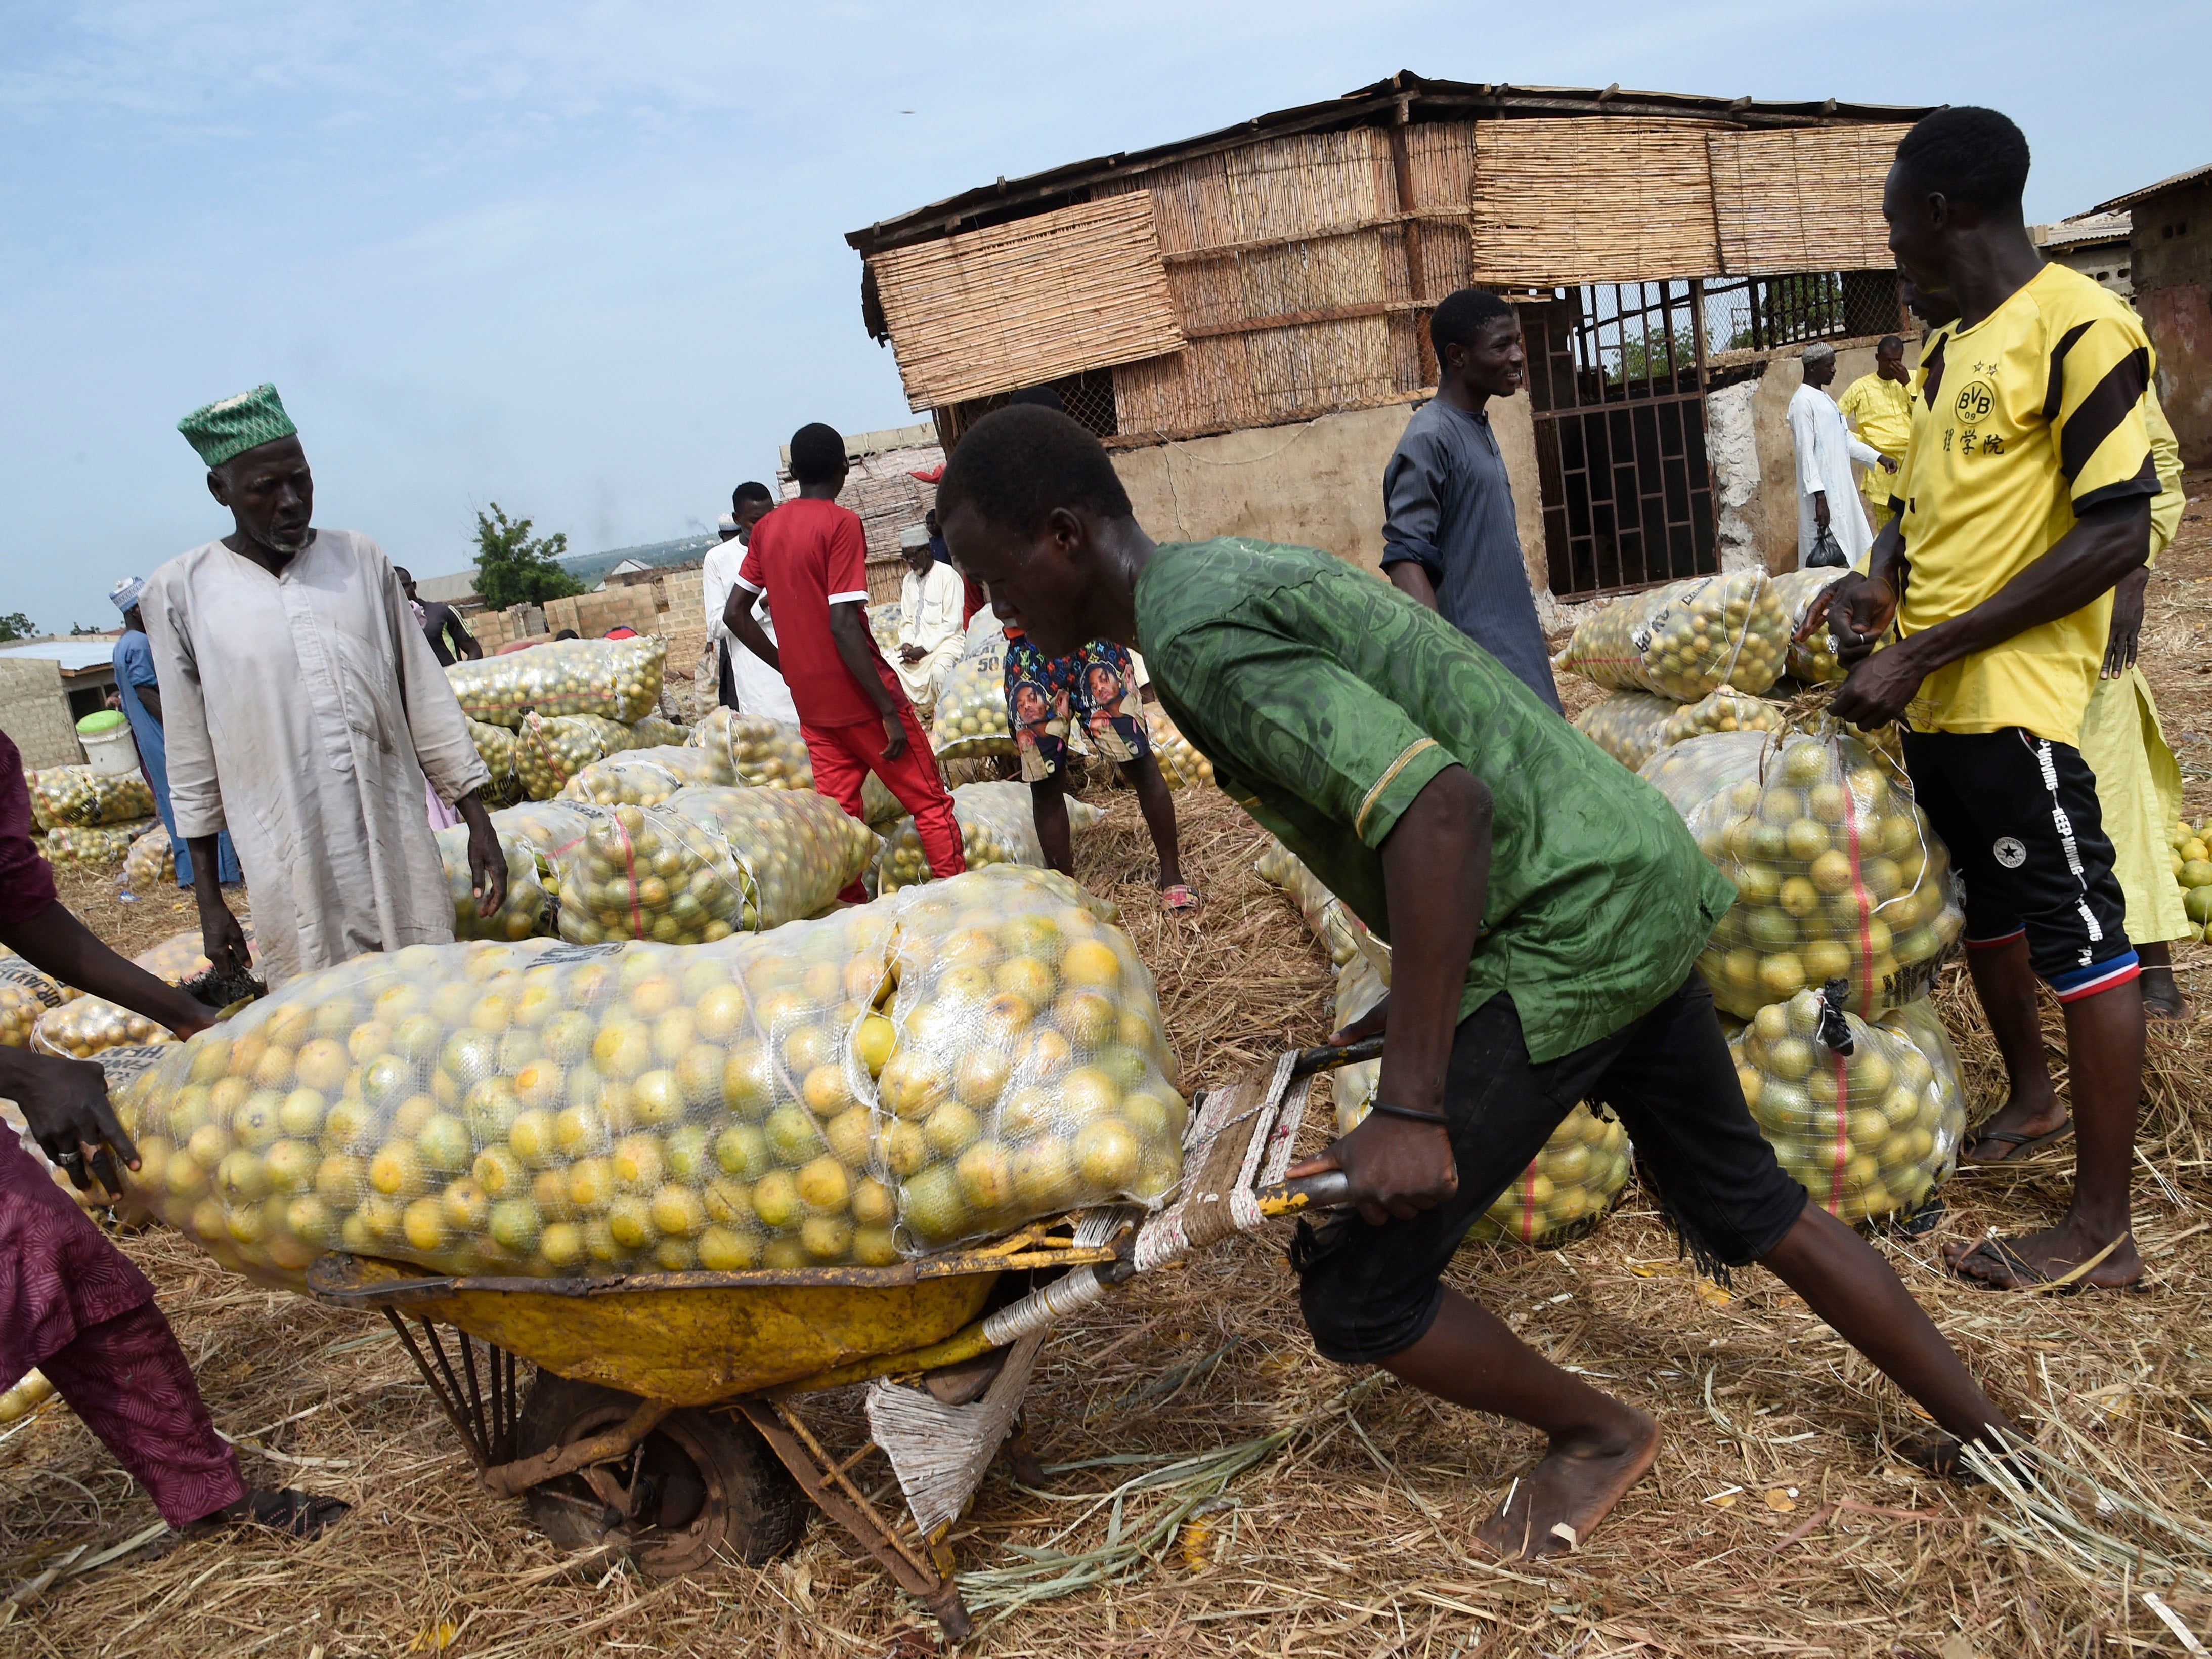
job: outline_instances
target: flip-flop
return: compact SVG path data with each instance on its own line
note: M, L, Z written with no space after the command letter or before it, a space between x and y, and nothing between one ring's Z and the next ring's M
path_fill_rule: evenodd
M1980 1288L1996 1291L2014 1291L2050 1283L2054 1277L2027 1261L2002 1238L1992 1237L1983 1239L1948 1269L1953 1276ZM1986 1252L1996 1264L2008 1270L2026 1284L2002 1285L1963 1271L1966 1264ZM2069 1291L2082 1288L2078 1281L2064 1288Z
M2038 1150L2072 1138L2075 1129L2070 1115L2052 1130L2034 1135L2012 1131L1980 1131L1960 1152L1960 1164L1984 1167L1997 1167L2025 1162ZM1985 1144L2013 1148L2002 1158L1975 1158L1972 1154Z
M1186 884L1178 883L1159 890L1159 901L1163 910L1170 914L1197 910L1203 902L1196 890Z

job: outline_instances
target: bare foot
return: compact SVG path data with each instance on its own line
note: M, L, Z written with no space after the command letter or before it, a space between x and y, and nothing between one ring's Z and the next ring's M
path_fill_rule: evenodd
M2055 1137L2071 1129L2070 1120L2062 1103L2047 1086L2033 1094L2017 1091L1991 1117L1975 1127L1960 1160L1966 1164L1996 1164L2029 1157L2046 1136Z
M2141 970L2140 980L2145 1017L2148 1020L2160 1022L2182 1021L2189 1017L2188 1003L2180 992L2171 968L2157 968L2147 966Z
M1507 1501L1478 1530L1479 1540L1502 1558L1534 1559L1579 1547L1620 1498L1652 1467L1660 1438L1655 1421L1644 1413L1622 1407L1632 1426L1622 1436L1570 1441L1554 1437L1546 1456L1509 1492Z
M2056 1228L2011 1238L1954 1242L1944 1247L1947 1266L1958 1276L1992 1288L2018 1291L2060 1279L2103 1249L2106 1241L2094 1239L2069 1221ZM2130 1234L2087 1272L2069 1281L2069 1287L2124 1289L2142 1279L2145 1269Z

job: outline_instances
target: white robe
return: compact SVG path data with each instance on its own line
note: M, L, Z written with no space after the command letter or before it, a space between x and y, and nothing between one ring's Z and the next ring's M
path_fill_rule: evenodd
M908 570L902 579L900 620L896 646L918 645L926 654L911 665L902 660L896 649L890 653L890 664L918 713L926 720L932 714L942 678L959 659L964 638L961 618L965 587L956 570L942 563L933 563L921 577Z
M453 902L424 811L424 779L449 804L489 781L450 688L379 546L356 532L320 529L278 576L215 541L163 564L149 580L141 604L161 687L175 832L184 839L230 830L250 892L260 969L272 985L368 951L453 940Z
M1856 565L1870 547L1874 533L1859 501L1860 492L1850 465L1854 459L1867 466L1879 466L1880 453L1849 431L1841 410L1824 389L1801 384L1792 396L1786 413L1795 450L1799 507L1799 568L1803 568L1819 535L1812 498L1814 492L1825 492L1832 533L1847 562Z

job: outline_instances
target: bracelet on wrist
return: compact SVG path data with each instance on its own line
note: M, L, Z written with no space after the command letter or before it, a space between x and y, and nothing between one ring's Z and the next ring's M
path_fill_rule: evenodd
M1423 1122L1442 1127L1449 1127L1449 1120L1444 1114L1388 1103L1376 1100L1371 1103L1370 1110L1410 1121Z

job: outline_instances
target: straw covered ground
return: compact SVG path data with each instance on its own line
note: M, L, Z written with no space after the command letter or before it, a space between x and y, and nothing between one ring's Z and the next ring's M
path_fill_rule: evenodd
M2212 1642L2212 1164L2203 1115L2212 1054L2203 1018L2154 1035L2136 1218L2152 1279L2144 1294L2006 1298L1947 1279L1936 1267L1944 1238L2038 1224L2063 1200L2071 1156L1957 1178L1939 1231L1880 1245L1997 1395L2065 1469L2056 1508L1922 1476L1893 1453L1917 1420L1900 1396L1767 1275L1747 1271L1730 1294L1686 1273L1650 1203L1635 1191L1593 1237L1559 1252L1473 1248L1453 1270L1537 1346L1653 1413L1666 1436L1656 1468L1577 1555L1534 1568L1481 1559L1473 1530L1538 1450L1536 1437L1312 1356L1277 1238L1249 1240L1155 1279L1060 1328L1043 1353L1029 1408L1050 1490L1024 1492L995 1469L954 1538L979 1625L967 1652L1011 1655L1486 1656L1911 1655L1922 1659L2191 1651L2152 1603ZM229 1278L170 1234L122 1241L155 1279L221 1428L242 1444L252 1478L335 1492L356 1505L349 1522L312 1546L249 1537L194 1542L153 1565L113 1565L58 1583L0 1625L0 1655L568 1655L629 1647L678 1654L918 1656L935 1647L927 1621L818 1518L786 1560L664 1583L566 1561L523 1525L520 1506L487 1496L385 1325ZM1260 836L1222 797L1179 793L1187 868L1209 900L1196 924L1164 919L1151 902L1150 849L1127 793L1101 793L1109 816L1080 854L1085 880L1116 898L1152 968L1188 1081L1214 1082L1328 1027L1331 977L1292 908L1250 872ZM104 1549L145 1528L151 1508L64 1409L52 1407L0 1440L0 1588L83 1543ZM2212 807L2212 538L2200 516L2154 583L2145 654L2197 814ZM118 942L139 946L191 921L107 902L106 882L71 877L68 890ZM1996 1062L1955 969L1940 994L1968 1060L1978 1110L1996 1103ZM2212 1001L2212 949L2180 950L2185 987ZM851 1439L853 1401L821 1407L824 1431Z

